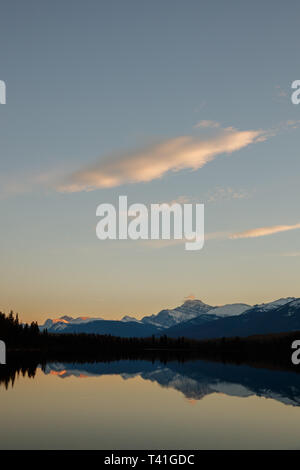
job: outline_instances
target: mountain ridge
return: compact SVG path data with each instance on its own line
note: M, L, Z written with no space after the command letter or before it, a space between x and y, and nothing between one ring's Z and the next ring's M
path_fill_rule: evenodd
M181 305L173 309L163 309L155 315L145 316L139 320L130 316L125 316L120 320L106 320L100 317L89 317L83 316L76 318L66 315L56 319L47 319L39 329L54 333L84 333L107 334L125 337L135 336L139 337L165 334L172 337L185 336L189 338L202 339L225 336L246 336L250 334L268 333L300 329L300 300L294 297L286 297L267 303L251 305L240 303L236 303L219 306L211 306L197 299L188 299ZM289 317L286 317L282 310L290 304ZM278 310L277 316L272 315ZM295 317L295 311L299 312Z

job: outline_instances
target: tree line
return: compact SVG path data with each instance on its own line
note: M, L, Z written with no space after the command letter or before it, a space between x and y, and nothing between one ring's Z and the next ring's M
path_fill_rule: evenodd
M163 334L144 338L122 337L107 335L81 333L77 334L50 333L46 330L41 332L36 321L29 324L20 322L18 315L0 313L0 339L6 343L7 353L7 364L11 363L17 358L19 362L20 355L26 359L33 358L41 363L50 360L91 361L95 360L108 361L124 359L133 359L160 360L164 362L171 360L184 361L194 359L229 362L237 364L245 363L265 367L291 369L297 372L300 367L292 364L291 359L291 345L294 340L300 339L300 332L285 332L277 334L256 335L248 337L231 337L202 340L195 340L183 337L171 338Z

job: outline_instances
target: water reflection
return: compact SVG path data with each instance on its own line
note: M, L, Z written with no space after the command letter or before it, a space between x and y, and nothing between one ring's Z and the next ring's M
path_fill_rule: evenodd
M172 361L166 362L142 360L118 360L110 362L48 362L44 364L24 364L1 368L0 373L0 383L7 388L15 385L16 379L26 376L34 378L36 374L37 369L41 369L45 375L54 375L61 379L66 379L70 377L85 378L117 375L126 380L136 377L159 384L161 387L174 389L181 393L189 400L200 400L206 396L214 393L237 397L245 397L256 396L270 398L286 405L300 406L300 374L294 372L250 367L245 365L236 365L196 360L183 362L179 361Z

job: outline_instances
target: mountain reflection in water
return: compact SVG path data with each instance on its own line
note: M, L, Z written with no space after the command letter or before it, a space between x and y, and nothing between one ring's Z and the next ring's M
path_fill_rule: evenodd
M129 380L134 377L139 377L146 381L150 381L158 384L162 387L175 389L183 394L187 399L200 400L206 396L215 393L219 393L231 396L240 397L258 396L273 399L287 405L300 406L300 374L294 372L256 368L244 365L236 365L198 360L183 362L172 361L165 363L159 361L133 360L119 360L111 362L87 362L83 363L75 362L49 362L42 366L38 365L46 375L51 374L61 379L66 379L70 377L86 378L100 376L119 375L125 380ZM17 377L28 376L34 378L36 370L33 366L26 368L26 364L21 367L9 369L6 365L6 377L0 376L0 382L8 388L10 384L14 386Z

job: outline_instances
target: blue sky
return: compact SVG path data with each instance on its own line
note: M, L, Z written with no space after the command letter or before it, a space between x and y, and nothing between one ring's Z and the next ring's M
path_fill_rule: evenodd
M300 107L291 103L291 82L299 78L298 49L300 7L298 2L178 1L25 1L2 1L0 19L0 78L7 84L7 105L0 105L0 165L1 259L6 272L0 288L0 308L18 310L26 320L41 319L51 315L98 315L107 318L119 318L124 314L143 315L177 305L189 294L212 304L240 301L254 303L289 295L300 296L298 279L300 252L298 229L252 238L230 239L226 236L207 241L200 253L187 253L182 246L151 246L129 242L101 242L95 237L96 207L102 202L116 203L119 194L127 194L130 202L168 202L182 197L205 204L206 233L242 232L258 228L299 224L299 135ZM221 152L210 162L196 169L187 167L175 172L170 170L147 182L123 180L121 184L111 187L97 187L92 191L60 192L59 187L79 177L93 164L102 172L104 162L116 154L123 160L138 149L186 136L200 143L208 138L223 134L229 126L240 132L261 131L265 141L251 143L229 154ZM217 121L218 128L194 127L201 121Z

